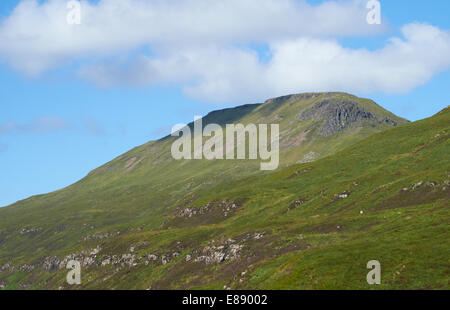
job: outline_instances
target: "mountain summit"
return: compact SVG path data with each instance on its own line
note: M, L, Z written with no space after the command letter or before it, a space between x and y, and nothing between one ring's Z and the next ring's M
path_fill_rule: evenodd
M170 136L139 146L95 170L78 182L66 188L49 194L32 197L0 210L0 284L8 288L65 288L65 264L72 259L80 261L86 276L81 288L247 288L328 288L361 287L358 272L354 272L355 257L373 259L373 255L365 256L368 241L378 256L386 254L384 270L396 267L402 253L411 246L420 267L428 260L417 253L439 253L439 243L422 242L419 236L442 236L445 209L440 208L448 199L448 171L444 173L441 167L448 167L448 109L427 120L411 123L388 112L372 101L343 93L307 93L274 98L263 103L211 112L203 120L203 124L279 124L281 167L275 172L260 172L258 160L174 160L169 152L176 137ZM350 276L355 281L328 279L337 272ZM368 236L375 232L380 235L377 244ZM303 280L305 272L318 282ZM437 212L435 217L422 217L426 212ZM435 285L439 285L442 277L435 273ZM401 208L408 211L408 221L400 216L404 212ZM417 241L410 244L402 241L407 237ZM440 266L442 257L434 255ZM323 264L317 267L314 262L319 260ZM294 272L293 276L286 274L287 270Z

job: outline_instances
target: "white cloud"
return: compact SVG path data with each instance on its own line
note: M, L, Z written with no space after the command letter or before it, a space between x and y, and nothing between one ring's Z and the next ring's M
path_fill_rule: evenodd
M90 60L79 68L78 76L102 86L143 86L173 83L181 86L189 96L216 102L249 102L284 94L305 91L343 91L364 93L377 92L399 93L408 91L425 83L438 73L450 68L450 33L425 24L410 24L402 27L402 37L392 38L382 49L374 50L344 48L336 38L343 36L368 35L383 32L387 26L367 25L365 4L363 0L328 2L312 7L303 1L285 0L104 0L95 5L82 0L82 25L66 25L66 0L50 0L42 5L33 0L24 0L0 26L0 42L9 42L0 46L0 56L12 66L28 75L37 75L50 69L75 61ZM256 51L250 48L253 43L268 44L272 57L267 61L262 61ZM141 55L129 58L123 55L138 54L142 47L150 47L152 55Z
M275 90L286 91L293 90L300 87L306 90L325 90L329 89L362 92L372 92L403 93L425 83L434 75L450 67L450 34L432 26L421 24L410 24L403 27L402 31L404 38L392 38L384 48L374 51L369 51L365 49L349 49L343 47L334 41L311 39L302 39L280 43L273 46L274 54L272 61L267 68L267 74ZM283 76L288 77L282 80Z
M383 49L372 51L364 49L351 49L343 47L336 40L324 39L302 38L293 40L285 40L271 44L272 59L268 62L261 62L257 53L251 50L239 48L207 47L187 47L183 49L172 49L165 51L162 56L152 58L141 56L131 65L123 67L100 64L83 67L79 73L84 78L105 86L118 85L146 85L162 83L177 83L184 86L185 91L190 95L198 98L216 102L237 100L243 102L303 91L343 91L363 93L379 92L394 93L406 92L425 83L436 74L450 68L450 34L432 26L421 24L409 24L402 28L403 38L392 38Z
M101 124L95 119L90 117L83 119L83 125L87 132L95 136L103 136L106 134L105 130Z
M64 119L58 117L48 116L44 116L35 118L28 123L22 124L18 123L15 121L7 121L3 123L0 123L0 134L21 133L47 133L56 132L68 129L70 126L69 122Z
M0 135L17 134L42 134L53 133L72 129L83 130L94 136L103 136L107 133L102 125L95 119L91 117L86 117L73 124L64 118L53 116L40 116L34 118L29 121L24 123L11 120L0 123Z
M66 0L49 0L41 4L36 0L22 0L9 17L5 19L0 27L0 42L8 42L0 45L0 55L15 68L29 75L35 75L69 61L90 57L102 57L132 50L147 45L157 48L171 46L214 44L228 44L270 41L274 39L297 37L303 35L358 35L376 33L382 31L383 27L368 25L365 20L367 12L361 0L342 2L327 2L318 6L311 6L301 0L176 0L169 1L157 0L102 0L97 4L92 4L85 0L81 1L82 25L67 25L66 18L68 13Z

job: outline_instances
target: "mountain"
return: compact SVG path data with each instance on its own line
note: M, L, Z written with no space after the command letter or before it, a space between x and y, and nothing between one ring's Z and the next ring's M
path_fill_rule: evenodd
M7 288L120 288L124 289L197 288L367 288L365 264L377 258L383 266L384 281L380 288L448 288L446 272L448 264L447 233L449 188L449 108L427 120L410 123L384 110L372 101L341 93L318 93L294 95L273 99L259 105L251 105L209 113L204 119L204 125L211 123L279 123L282 166L275 172L260 172L258 161L174 161L169 154L175 137L167 137L138 147L90 173L86 178L63 190L30 198L0 210L0 284ZM65 263L74 258L83 263L83 281L81 286L69 287L65 282Z

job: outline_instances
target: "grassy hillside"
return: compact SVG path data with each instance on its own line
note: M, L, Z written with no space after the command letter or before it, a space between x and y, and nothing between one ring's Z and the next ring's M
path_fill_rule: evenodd
M0 252L0 263L3 256L10 257L33 255L38 251L43 255L54 249L72 248L71 244L67 245L66 240L74 241L84 238L89 231L79 228L95 226L94 232L105 229L123 231L142 224L150 229L158 227L162 222L161 213L189 193L201 189L208 190L219 184L246 176L262 174L259 168L260 161L238 160L209 161L201 160L176 161L172 159L170 149L175 138L167 137L160 140L151 142L136 148L93 171L84 179L65 189L19 202L10 207L0 209L0 225L3 237L10 241L4 243L5 250ZM281 167L304 160L305 155L309 155L308 162L336 152L370 135L392 128L393 124L385 122L386 118L398 125L406 121L388 112L369 100L342 93L320 93L295 95L269 100L261 105L252 105L212 112L204 118L204 125L211 123L225 124L230 123L280 123L280 131ZM330 106L337 105L336 112L350 114L349 109L339 108L343 103L372 114L373 118L347 119L343 115L340 119L345 124L334 134L326 136L318 132L324 122L324 118L312 119L300 119L302 114L322 102L331 103ZM43 228L38 238L30 244L17 245L16 233L27 226ZM60 234L55 234L55 227L59 227Z
M265 104L212 113L209 117L215 120L266 123L278 121L282 130L282 156L286 167L270 173L259 173L257 162L241 161L189 161L175 162L169 158L171 138L149 143L126 154L91 173L88 177L64 190L30 199L0 210L0 284L6 288L69 288L65 281L65 263L74 257L83 263L82 285L77 289L96 288L152 289L171 288L280 288L293 289L368 288L365 278L367 261L375 259L382 263L382 288L448 288L449 268L448 242L450 170L449 153L450 109L445 110L432 118L385 131L404 122L371 102L348 95L335 93L298 95L270 100ZM322 155L336 154L310 163L296 164L311 152ZM299 145L287 142L305 131L309 132Z

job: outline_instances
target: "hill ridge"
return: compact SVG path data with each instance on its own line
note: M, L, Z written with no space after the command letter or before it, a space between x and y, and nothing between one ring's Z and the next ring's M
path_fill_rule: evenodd
M366 278L366 261L377 259L382 263L383 279L380 289L440 289L448 287L448 205L450 189L450 119L448 108L430 118L379 132L315 162L289 165L274 172L255 175L244 172L246 165L228 164L210 166L201 161L176 164L162 161L152 168L152 162L142 157L148 149L137 149L114 161L105 179L94 174L92 180L83 180L68 189L31 199L0 210L0 286L7 289L100 289L199 289L368 289ZM67 260L81 261L84 279L80 287L69 287L65 282ZM302 107L313 107L315 102L302 102ZM141 162L132 172L125 171L137 162ZM228 170L237 177L225 177ZM161 142L154 147L168 146ZM177 178L163 179L168 175ZM209 177L208 168L213 170Z

